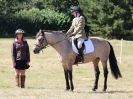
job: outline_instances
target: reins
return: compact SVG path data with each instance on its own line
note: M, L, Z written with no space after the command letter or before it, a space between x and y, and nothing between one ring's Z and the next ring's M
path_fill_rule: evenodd
M42 32L43 36L42 34L44 40L45 37L45 39L47 44L48 44L47 40L45 35L47 35L44 33L49 32L48 30L46 31L43 30ZM69 39L65 37L65 38L52 44L50 44L51 46L59 43L67 39ZM46 47L45 45L45 49L47 47L51 47L48 45ZM56 32L57 32L57 31L56 30ZM61 31L60 30L60 32L61 32Z

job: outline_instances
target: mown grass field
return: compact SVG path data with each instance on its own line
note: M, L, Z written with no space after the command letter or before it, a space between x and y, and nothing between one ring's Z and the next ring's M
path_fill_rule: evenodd
M123 76L123 78L116 80L113 78L109 68L108 87L107 92L103 93L102 91L103 85L103 72L102 67L100 64L101 76L100 74L99 85L99 89L95 92L91 91L94 81L94 72L92 63L77 66L73 66L74 71L73 73L73 77L75 88L74 92L69 91L65 91L65 81L63 69L59 61L58 60L58 56L56 52L52 47L48 47L48 48L43 51L45 52L38 54L40 55L34 55L32 51L32 49L34 45L34 40L32 39L28 39L29 45L30 45L31 57L31 68L27 70L26 88L22 89L16 88L15 83L14 75L15 75L14 69L12 68L11 53L11 45L13 41L13 39L4 39L0 38L0 99L133 99L133 41L123 41L123 45L122 62L119 66L120 69ZM114 47L115 52L118 60L119 62L120 56L120 41L118 40L112 40L110 41Z

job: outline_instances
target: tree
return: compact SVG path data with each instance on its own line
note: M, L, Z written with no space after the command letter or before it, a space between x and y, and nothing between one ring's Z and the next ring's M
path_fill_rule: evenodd
M92 30L94 35L99 35L116 38L124 38L128 36L133 36L133 17L132 19L133 5L132 7L133 3L132 0L83 0L85 1L79 0L81 7L84 11L85 15L86 15L88 20L88 24L90 25L91 29Z
M67 31L67 27L66 24L69 25L70 23L70 6L75 5L80 5L80 6L84 13L87 19L87 23L90 27L92 34L98 36L102 36L112 38L116 38L121 39L119 38L124 38L128 39L129 37L133 37L133 17L132 12L133 14L133 1L131 0L0 0L0 31L7 32L7 31L12 32L14 28L15 29L17 25L15 24L19 24L19 26L24 26L22 25L28 26L26 27L30 26L29 31L32 27L32 30L36 27L44 27L42 26L48 27L46 26L49 22L49 27L52 27L58 29L66 29ZM48 11L48 14L44 12L42 11ZM41 13L45 13L46 15L41 14ZM37 9L39 10L37 12L36 8ZM30 31L33 32L35 32L34 31ZM50 17L47 16L49 15ZM69 14L69 19L68 17ZM44 21L46 20L47 22Z

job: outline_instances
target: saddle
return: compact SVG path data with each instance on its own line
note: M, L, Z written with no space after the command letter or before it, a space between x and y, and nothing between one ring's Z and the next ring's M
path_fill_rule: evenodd
M84 61L84 52L83 52L85 48L85 44L83 43L81 48L79 50L78 45L78 38L75 38L74 41L74 43L77 49L79 54L77 55L75 60L74 64L77 64L81 62L83 63Z

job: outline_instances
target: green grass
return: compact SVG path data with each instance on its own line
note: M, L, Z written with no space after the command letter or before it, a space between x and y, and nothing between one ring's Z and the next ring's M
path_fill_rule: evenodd
M74 71L73 73L73 77L75 88L74 92L65 91L65 80L62 66L58 60L58 56L56 51L51 47L46 48L44 52L39 54L40 55L34 55L32 51L32 49L34 45L34 40L32 39L28 39L28 40L30 47L31 57L31 61L30 65L33 66L28 70L27 71L26 87L27 88L23 89L16 88L15 83L14 75L15 75L14 69L12 68L11 53L11 45L13 41L13 39L2 39L1 37L0 42L0 99L31 99L94 99L132 99L133 97L133 66L132 68L133 62L133 50L132 52L133 46L133 42L131 41L123 41L123 45L122 62L119 66L120 69L123 76L123 78L116 80L113 78L109 68L108 87L106 94L102 92L103 82L103 72L101 64L100 63L100 67L101 73L99 83L99 88L96 93L91 91L94 81L94 72L93 65L90 63L73 67ZM109 41L111 42L114 48L118 61L119 63L120 49L120 41L118 40L113 40Z

